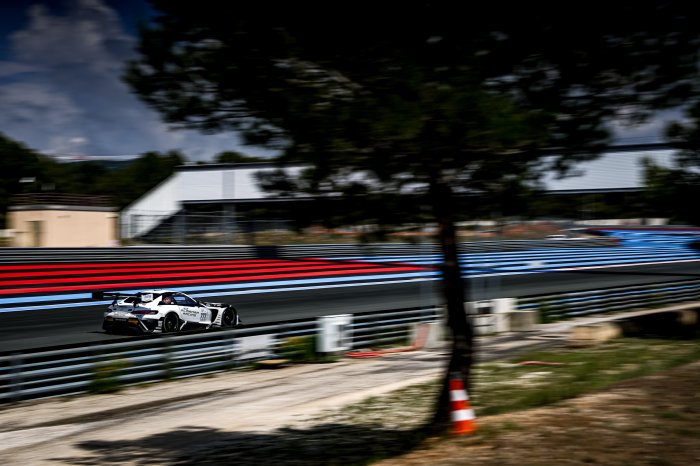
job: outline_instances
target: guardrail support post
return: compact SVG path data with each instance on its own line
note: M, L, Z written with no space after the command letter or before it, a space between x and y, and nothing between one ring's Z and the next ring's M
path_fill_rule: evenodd
M162 354L163 356L162 363L163 367L162 371L165 374L163 378L165 380L174 378L176 371L173 367L172 359L172 337L167 336L162 338L163 348Z
M10 368L12 376L11 378L10 399L13 401L17 401L21 400L22 388L23 383L22 370L22 355L15 353L10 356Z

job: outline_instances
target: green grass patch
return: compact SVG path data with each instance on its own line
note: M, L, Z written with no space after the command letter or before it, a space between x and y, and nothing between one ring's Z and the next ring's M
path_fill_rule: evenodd
M527 409L554 403L605 387L618 382L662 371L700 359L700 340L678 341L628 338L589 348L559 348L522 355L509 359L477 365L473 372L473 387L469 394L477 416L489 415ZM403 429L415 428L431 417L440 384L437 380L396 391L384 396L372 398L336 411L324 413L317 420L356 425L361 424ZM521 365L525 361L537 361L561 363L560 365ZM495 427L493 434L497 431L515 429L516 425ZM664 412L660 416L677 417L677 413Z
M92 376L88 390L91 393L100 394L117 392L123 388L123 383L120 382L119 375L124 371L131 366L131 361L124 359L116 359L96 365L93 369Z
M682 436L700 438L700 431L690 429L686 428L678 428L676 429L671 429L672 432L678 435Z
M654 373L700 359L700 340L678 341L643 339L622 339L591 348L563 348L518 356L504 364L484 364L474 375L474 405L482 415L494 414L530 408L549 404L605 387L618 382ZM539 361L559 363L561 365L519 365L525 361Z
M659 418L673 420L685 421L689 421L693 420L693 416L687 414L681 413L674 411L661 411L656 413Z

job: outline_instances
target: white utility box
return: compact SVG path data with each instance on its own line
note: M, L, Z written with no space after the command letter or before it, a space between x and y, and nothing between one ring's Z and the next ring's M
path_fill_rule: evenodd
M318 318L317 322L319 334L317 345L317 351L320 353L333 353L350 350L352 346L352 331L351 327L352 321L352 314L346 314L344 315L324 316Z

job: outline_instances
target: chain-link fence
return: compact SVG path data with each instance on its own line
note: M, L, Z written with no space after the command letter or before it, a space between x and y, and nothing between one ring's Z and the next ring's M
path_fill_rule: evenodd
M176 244L180 245L213 244L241 244L254 245L258 243L258 235L262 234L269 235L275 232L291 232L291 221L282 219L251 219L241 218L234 215L220 212L185 212L181 211L173 215L168 215L155 212L141 212L137 214L130 214L128 219L122 219L121 235L124 242L128 244Z

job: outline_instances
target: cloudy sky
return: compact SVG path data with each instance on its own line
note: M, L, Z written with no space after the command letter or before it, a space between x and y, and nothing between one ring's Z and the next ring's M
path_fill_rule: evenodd
M158 115L135 97L120 80L124 61L135 56L137 22L147 20L153 12L144 0L1 0L0 5L0 123L0 132L41 152L66 156L83 155L105 157L137 155L150 150L163 151L179 149L192 161L212 159L214 155L223 150L238 150L251 155L267 155L259 149L241 147L233 134L205 135L189 131L173 131L161 122ZM627 143L657 142L663 118L643 127L621 132L619 142Z
M180 148L190 160L209 160L222 150L238 150L251 155L266 155L261 150L241 147L233 134L205 135L190 131L173 131L161 122L158 115L135 97L120 80L125 60L135 56L137 22L147 20L152 11L144 0L2 0L0 4L0 121L0 132L39 151L64 156L84 155L95 156L130 156L153 150L160 151Z

